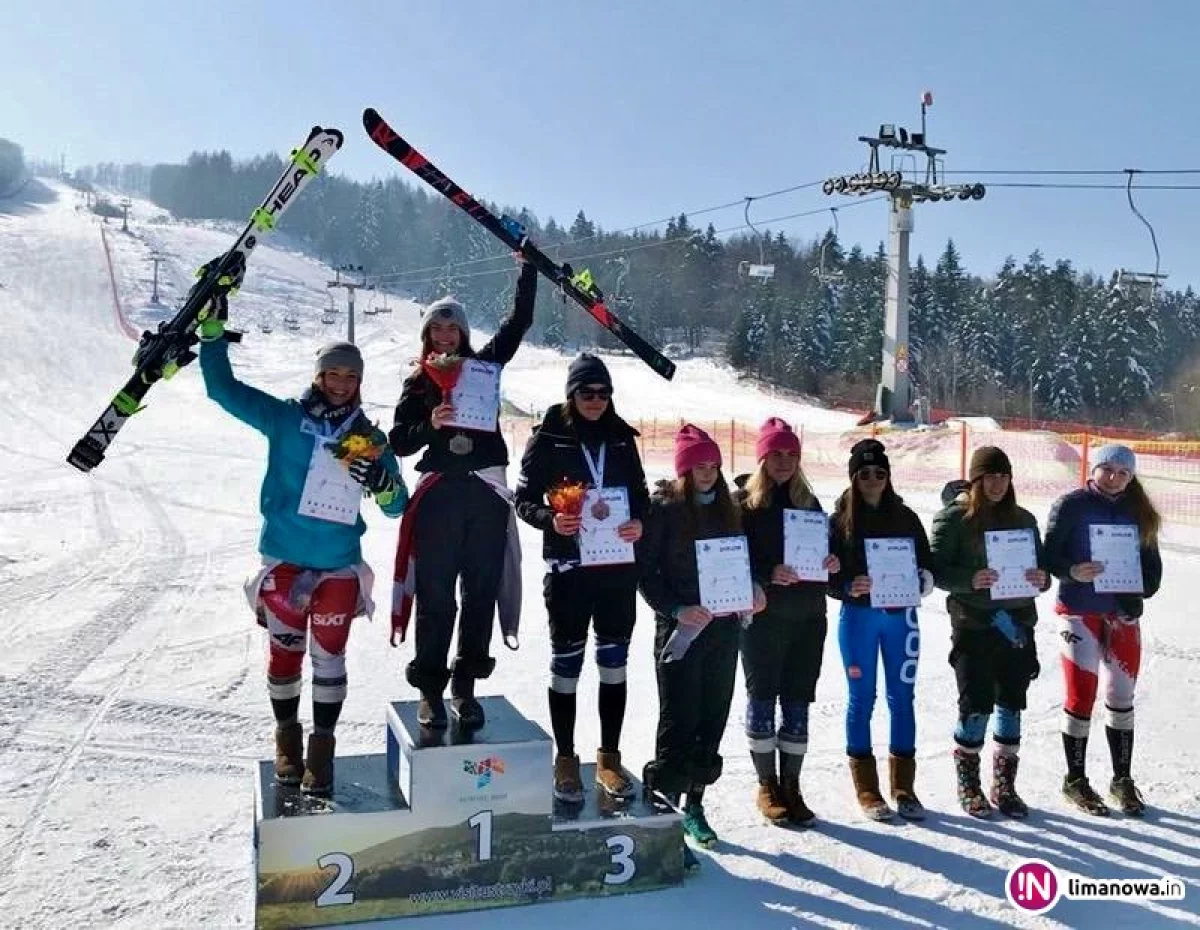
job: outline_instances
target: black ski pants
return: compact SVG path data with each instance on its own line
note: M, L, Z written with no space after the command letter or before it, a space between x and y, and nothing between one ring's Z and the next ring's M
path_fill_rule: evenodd
M457 656L454 665L454 676L473 679L488 677L494 667L490 646L497 599L505 557L510 505L480 478L444 476L423 495L416 518L415 656L407 670L408 682L423 692L442 693L451 674L447 662L457 614L458 622ZM461 582L461 612L455 594Z
M660 708L656 740L656 758L646 769L653 788L663 793L685 792L696 786L712 785L720 776L724 764L719 749L728 718L736 679L740 622L736 616L717 617L701 632L681 659L667 663L661 662L661 653L676 624L674 619L657 616L655 652Z

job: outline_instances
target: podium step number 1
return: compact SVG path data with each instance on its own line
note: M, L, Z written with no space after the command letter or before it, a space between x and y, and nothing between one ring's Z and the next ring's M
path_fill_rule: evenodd
M324 800L307 798L296 789L275 785L271 762L260 763L256 787L256 924L261 927L311 927L657 889L682 882L682 826L678 813L661 814L640 800L641 786L632 800L611 799L594 785L594 766L584 766L585 803L564 806L552 796L552 741L542 729L525 718L502 697L481 698L489 723L475 732L432 731L417 724L415 701L389 704L385 754L337 758L334 797Z

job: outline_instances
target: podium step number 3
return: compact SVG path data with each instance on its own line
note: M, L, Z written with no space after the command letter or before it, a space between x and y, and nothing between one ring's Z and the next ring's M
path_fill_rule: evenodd
M311 927L657 889L682 882L682 827L677 813L659 814L638 799L625 801L609 798L594 786L594 766L584 766L585 803L568 807L554 801L551 786L553 753L551 739L501 697L482 698L488 723L478 732L432 731L418 726L415 702L399 702L388 706L387 753L336 759L335 796L323 801L274 784L271 762L260 762L256 788L256 924L261 927Z

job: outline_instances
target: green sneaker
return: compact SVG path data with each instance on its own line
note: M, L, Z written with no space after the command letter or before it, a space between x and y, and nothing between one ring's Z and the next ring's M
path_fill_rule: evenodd
M718 837L707 821L702 804L693 801L684 808L683 827L686 835L699 845L705 848L714 848L718 842Z

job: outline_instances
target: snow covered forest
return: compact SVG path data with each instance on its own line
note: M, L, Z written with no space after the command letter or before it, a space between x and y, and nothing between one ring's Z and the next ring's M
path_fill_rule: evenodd
M1068 259L1045 258L1031 242L1018 247L1035 249L1023 260L1011 258L990 277L970 274L964 257L949 240L934 262L916 258L910 279L912 368L916 388L936 406L969 413L1072 420L1187 432L1200 432L1200 298L1191 290L1160 289L1153 302L1115 287L1111 273L1077 270ZM796 242L765 229L762 258L777 267L769 284L743 276L738 264L760 261L760 241L744 231L730 236L683 214L655 230L605 232L580 211L569 226L538 218L525 208L495 205L524 223L533 238L555 257L592 270L617 313L675 356L694 351L723 355L737 370L783 387L850 403L867 404L878 380L886 261L884 248L838 242L830 230L821 241ZM324 176L289 216L288 232L317 257L330 263L360 265L385 288L420 301L452 291L476 308L481 325L491 325L508 309L515 277L512 262L487 233L438 197L394 179L364 183ZM78 179L145 197L182 219L239 219L283 166L275 154L240 163L221 153L194 153L185 164L101 165L77 171ZM548 346L569 348L596 344L615 350L608 336L542 288L534 336Z

